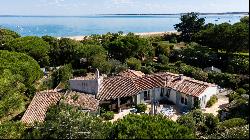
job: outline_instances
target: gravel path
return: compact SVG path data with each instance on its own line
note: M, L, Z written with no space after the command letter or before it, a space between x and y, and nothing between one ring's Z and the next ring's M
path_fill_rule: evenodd
M225 91L225 92L217 94L218 100L219 101L212 106L213 107L207 108L204 109L204 113L212 113L213 115L217 115L219 110L225 107L229 102L228 96L227 98L226 95L231 91Z

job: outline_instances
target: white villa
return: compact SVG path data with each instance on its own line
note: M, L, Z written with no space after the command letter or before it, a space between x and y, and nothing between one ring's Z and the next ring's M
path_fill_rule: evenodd
M71 90L64 92L53 90L37 92L33 98L30 104L22 117L21 122L28 124L32 124L35 122L43 122L46 116L47 109L53 104L66 103L81 108L82 111L87 111L91 113L97 114L101 107L107 108L111 110L118 111L121 109L129 108L133 105L148 102L166 100L171 102L181 109L185 108L190 109L194 108L195 100L200 99L200 108L205 108L206 104L212 95L217 94L217 87L216 85L200 81L181 75L165 72L167 73L159 73L148 75L146 75L140 71L128 70L121 73L116 76L108 77L100 76L98 70L91 76L79 77L69 80Z
M95 76L91 79L87 79L83 77L79 77L69 80L70 84L70 89L76 91L80 92L93 94L100 102L100 104L108 103L111 109L116 109L124 107L130 104L138 104L146 102L150 102L153 100L157 100L166 99L172 102L179 107L186 107L188 110L194 107L195 100L199 99L201 108L205 108L207 103L211 96L217 94L217 85L200 81L181 75L166 72L164 73L159 73L148 75L146 75L140 71L128 70L117 75L112 77L104 77L99 75L99 71L97 69Z

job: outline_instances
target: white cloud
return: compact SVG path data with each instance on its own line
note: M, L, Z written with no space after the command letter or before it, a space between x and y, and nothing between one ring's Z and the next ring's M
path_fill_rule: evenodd
M112 3L115 4L130 4L134 2L131 0L112 0Z

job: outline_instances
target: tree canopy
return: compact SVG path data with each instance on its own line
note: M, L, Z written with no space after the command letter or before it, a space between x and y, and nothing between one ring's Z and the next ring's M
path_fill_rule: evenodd
M122 119L115 122L113 127L112 132L111 138L120 139L178 139L186 139L195 138L190 128L180 125L175 122L164 117L159 115L155 116L140 114L142 115L137 115L129 114Z
M10 52L6 50L0 50L0 85L0 121L3 120L8 120L17 115L25 110L26 101L27 96L31 96L33 95L33 91L32 91L34 84L36 80L40 79L42 73L37 62L32 58L26 54L14 52Z
M202 30L195 35L196 41L201 44L207 46L216 50L223 50L229 53L239 52L244 51L248 51L249 41L249 24L244 22L238 22L232 25L228 23L224 23L216 25L210 25L212 24L206 26L208 27L203 30Z
M7 43L4 49L7 50L12 51L25 53L30 56L34 58L39 64L41 67L48 66L49 64L49 55L48 57L49 49L49 44L42 39L38 37L32 36L27 36L25 37L17 38Z
M190 13L189 13L182 15L180 19L181 21L181 23L175 24L174 27L178 32L181 32L181 36L183 40L183 41L190 42L193 40L193 35L198 32L202 29L203 29L204 23L205 25L205 20L206 19L202 18L197 17L200 15L197 13L192 12Z
M2 72L6 69L8 69L14 74L20 75L22 80L20 81L23 83L27 86L33 85L35 81L41 78L42 74L42 72L38 64L34 59L27 55L22 53L12 52L10 52L6 50L0 50L0 73L4 73Z

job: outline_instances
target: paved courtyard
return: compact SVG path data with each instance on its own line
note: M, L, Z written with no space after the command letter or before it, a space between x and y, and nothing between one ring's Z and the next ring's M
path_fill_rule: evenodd
M223 108L229 103L229 99L225 96L231 91L227 91L227 90L217 94L218 100L212 107L208 108L202 109L204 113L211 113L216 116L217 115L219 110ZM114 115L114 119L110 120L112 122L117 121L115 120L121 119L125 116L131 113L132 108L128 109L126 109L121 111L121 112ZM176 121L178 117L180 117L181 116L180 111L175 105L172 105L173 108L175 113L169 117L171 120ZM146 109L145 113L149 114L151 109L151 104L147 103L147 111ZM161 105L157 107L157 112L160 112L161 108L162 110L163 105Z
M225 107L229 102L229 98L225 96L231 91L225 91L221 93L218 93L217 95L218 99L218 103L217 101L213 106L209 108L205 108L203 111L206 113L211 113L216 116L217 115L219 110Z

